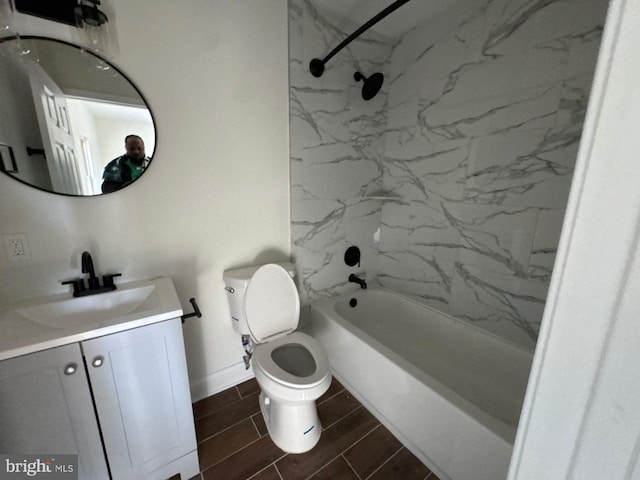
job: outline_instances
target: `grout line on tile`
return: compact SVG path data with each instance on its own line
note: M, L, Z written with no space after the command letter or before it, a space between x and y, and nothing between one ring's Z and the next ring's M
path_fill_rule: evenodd
M277 469L276 465L275 467L275 462L274 462L265 466L265 467L258 471L254 473L254 474L247 478L247 480L250 480L257 476L266 470L273 466L281 479L282 479L278 470ZM281 458L282 458L281 456L278 460Z
M343 451L341 455L343 459L347 464L351 470L359 480L361 480L361 478L354 468L347 459L344 454L346 451L347 450Z
M253 418L254 415L253 415L248 418L251 420L251 421L260 439L261 437L262 439L262 435L258 428L258 427L255 422Z
M248 443L243 445L226 456L216 461L216 462L206 466L206 468L202 469L201 468L201 473L220 463L239 452L262 439L262 437L258 437L258 438Z
M382 424L379 423L375 426L369 431L364 434L350 445L343 450L342 453L343 454L352 448L369 435L373 433L377 429L382 427ZM348 461L346 462L351 466ZM345 459L346 461L346 457L344 457Z
M230 402L225 404L224 406L219 407L212 411L208 413L197 418L194 417L194 420L197 422L217 413L221 410L230 406L234 405L234 404L246 399L252 395L248 395L245 397L241 397ZM234 388L236 387L231 387Z
M404 448L405 448L402 444L401 447L392 455L373 471L367 478L368 479L375 475L377 471L378 471L392 459Z
M364 408L362 404L358 403L352 410L350 410L341 417L335 420L330 424L325 426L326 425L322 425L322 431L324 431L329 428L331 427L361 407Z
M353 446L354 446L368 436L378 429L382 427L382 424L380 423L379 422L376 426L366 433L364 435L354 442L355 443L343 451L345 451L345 452Z
M307 480L313 477L326 467L331 463L342 455L342 453L339 453L339 454L329 460L315 471L304 478Z
M324 399L320 402L316 404L319 405L323 404L336 396L341 393L345 391L347 389L342 389L336 392L332 395L331 396Z
M276 471L280 479L280 480L284 480L281 473L280 473L278 468L276 464L276 462L273 463L273 464ZM282 456L281 458L283 458Z
M220 434L225 432L232 428L236 427L239 424L247 420L247 419L251 419L251 417L246 417L235 423L206 437L201 439L197 441L198 446L199 445L216 436L220 435ZM260 437L260 433L258 432L259 437Z

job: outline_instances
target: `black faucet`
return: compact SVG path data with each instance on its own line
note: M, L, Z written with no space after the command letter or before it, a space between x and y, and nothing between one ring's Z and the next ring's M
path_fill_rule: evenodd
M112 278L122 275L120 273L103 275L103 286L100 285L100 282L95 273L93 262L91 255L87 250L82 253L82 258L81 263L82 267L81 272L89 274L88 283L88 288L85 287L84 278L78 278L71 280L62 282L63 285L70 284L73 286L73 296L76 297L84 296L112 291L117 288Z
M350 282L359 284L362 289L366 289L367 287L365 280L360 278L354 274L350 274L348 278L349 283Z
M82 258L81 262L82 266L82 273L89 273L88 284L89 290L95 290L100 288L100 283L98 279L95 274L93 262L91 255L87 250L82 253Z

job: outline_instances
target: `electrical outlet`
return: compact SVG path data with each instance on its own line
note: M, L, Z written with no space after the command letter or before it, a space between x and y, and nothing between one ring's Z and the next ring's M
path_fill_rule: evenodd
M16 261L27 260L31 258L26 234L22 233L17 234L7 234L3 235L5 250L8 257L11 261Z

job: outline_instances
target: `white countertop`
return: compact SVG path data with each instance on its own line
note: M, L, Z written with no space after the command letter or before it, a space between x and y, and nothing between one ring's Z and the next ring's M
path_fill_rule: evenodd
M89 320L85 323L76 321L61 328L49 326L30 319L18 312L24 309L73 299L72 294L55 295L17 302L0 307L0 361L35 352L81 341L151 324L181 316L183 312L172 281L169 277L161 277L152 280L133 282L117 285L116 293L147 286L152 286L151 292L143 302L128 312L111 317L103 314L101 320ZM95 294L108 296L114 292Z

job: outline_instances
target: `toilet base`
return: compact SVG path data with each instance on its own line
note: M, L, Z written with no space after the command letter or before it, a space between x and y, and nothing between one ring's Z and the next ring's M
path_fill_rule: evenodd
M288 453L303 453L312 449L320 441L321 427L317 412L315 400L309 401L288 402L275 400L271 398L262 390L259 396L260 408L267 428L272 440L279 448Z

